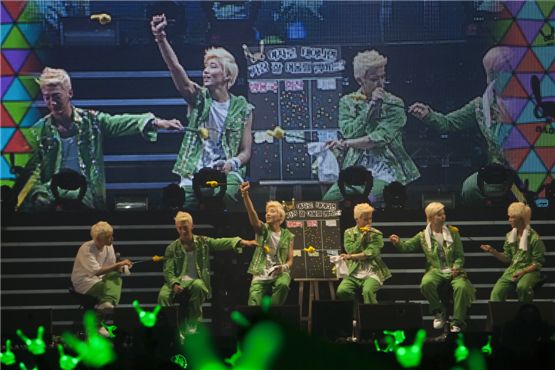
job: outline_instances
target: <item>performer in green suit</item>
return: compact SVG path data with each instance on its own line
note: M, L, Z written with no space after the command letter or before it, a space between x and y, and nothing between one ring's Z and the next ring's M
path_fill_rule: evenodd
M189 330L195 331L196 323L202 318L202 303L211 296L210 271L210 252L233 249L240 252L240 247L253 247L258 245L256 241L244 240L238 237L230 238L212 238L193 234L193 219L189 213L180 211L175 217L175 223L179 238L168 245L165 252L164 263L164 275L165 283L159 292L158 303L162 306L169 306L174 303L176 296L185 292L189 292L188 313Z
M488 162L509 166L503 155L503 145L510 131L502 127L512 123L512 119L505 106L499 85L512 70L511 63L512 53L510 47L494 47L487 52L483 59L483 65L487 78L487 87L482 97L477 97L459 109L447 114L442 114L431 109L428 105L418 102L409 107L409 113L441 132L456 132L471 129L479 129L487 145ZM484 198L478 189L477 178L477 171L464 180L462 188L462 198L466 205L482 205Z
M513 228L507 235L503 246L503 252L499 252L490 245L481 245L481 249L491 254L504 264L509 266L495 284L490 297L490 301L505 301L509 293L516 290L519 302L532 302L534 294L534 287L540 279L540 270L545 260L545 246L537 232L530 227L531 213L531 208L523 203L519 202L514 202L508 208L509 225Z
M103 140L108 137L141 134L149 141L156 141L158 128L171 129L183 129L179 120L165 120L157 118L152 113L138 114L111 115L93 110L87 110L74 107L71 102L73 91L69 75L65 70L46 67L38 80L43 98L50 113L33 126L29 141L34 153L27 166L30 176L19 197L19 204L22 210L33 210L48 209L55 200L49 185L52 176L64 168L73 170L86 177L88 187L82 203L90 208L103 209L106 205L104 160L103 151ZM59 193L64 198L77 198L77 192L68 191Z
M203 87L192 81L181 64L166 37L165 29L167 22L165 15L155 15L151 22L151 29L162 56L170 72L176 88L188 104L188 127L195 129L204 128L209 134L205 140L193 130L186 131L172 172L181 177L181 185L185 192L185 208L194 210L198 205L192 187L192 179L195 173L205 167L215 168L227 173L227 188L224 200L227 206L231 207L237 203L237 194L246 169L245 165L250 161L252 142L252 112L254 108L244 97L231 94L229 90L235 83L238 73L238 67L233 55L223 48L212 48L207 50L204 57Z
M391 273L383 261L380 254L383 247L383 239L382 232L372 227L372 215L374 210L368 203L361 203L354 206L354 217L357 225L344 231L344 248L346 252L341 254L340 258L346 261L349 275L342 280L337 290L337 298L340 300L354 300L357 288L362 288L363 303L377 303L376 295L377 291L381 288L385 280L391 277Z
M271 301L273 305L281 305L285 303L291 281L290 270L293 263L293 255L294 235L289 230L279 227L285 219L285 211L281 203L274 201L269 201L266 205L266 222L264 223L259 219L248 192L250 185L247 181L241 184L240 189L248 215L250 223L255 232L257 242L263 248L256 248L247 272L253 275L249 292L248 305L260 305L264 295L271 295Z
M360 86L358 91L342 97L339 103L339 126L343 139L329 142L329 147L338 149L343 152L342 169L355 165L362 165L372 172L374 183L371 193L375 203L379 204L382 199L383 188L388 184L395 181L405 185L419 178L420 174L416 166L404 148L402 137L402 129L406 122L406 117L403 100L384 90L385 83L387 59L376 51L372 50L359 53L354 59L353 63L355 79ZM342 200L342 195L335 183L324 196L323 200ZM360 193L362 189L355 188L346 190Z
M429 303L431 313L435 315L433 325L435 329L441 329L445 324L445 307L441 301L438 291L440 285L448 283L453 287L454 308L453 313L454 319L451 323L451 332L460 332L466 325L467 310L475 299L475 290L468 278L463 268L464 260L464 252L458 229L452 226L445 226L446 216L443 203L432 202L425 209L427 220L427 225L426 229L418 233L413 237L405 241L401 241L398 235L393 234L388 238L398 249L404 252L413 252L419 250L424 252L427 263L426 270L421 283L421 291Z

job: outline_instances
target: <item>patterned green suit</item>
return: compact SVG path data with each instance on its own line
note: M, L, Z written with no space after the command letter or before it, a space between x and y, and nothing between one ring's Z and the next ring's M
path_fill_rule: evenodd
M352 300L354 299L357 288L362 288L363 303L377 303L376 294L385 280L391 277L391 273L381 258L381 250L384 244L382 232L372 227L368 232L361 231L357 226L345 230L344 236L344 249L349 254L365 253L366 259L362 260L346 260L349 276L344 278L338 287L337 292L337 296L339 300ZM361 269L366 271L370 271L374 275L361 279L352 275Z
M106 208L105 172L104 167L103 138L136 134L142 134L148 141L156 141L157 133L155 129L147 129L147 123L156 117L151 113L136 115L127 114L114 116L93 110L86 110L73 107L73 122L77 129L78 160L81 173L85 176L88 186L83 202L88 207L102 209ZM60 171L63 157L61 139L59 132L55 125L53 117L49 114L37 122L33 127L30 142L33 149L33 155L27 167L37 179L22 206L22 210L32 210L39 206L33 202L39 194L51 203L55 200L50 189L50 181L53 175ZM69 198L76 197L75 192L69 192L63 195Z
M434 237L430 234L431 249L428 245L426 238L426 230L419 232L413 237L396 245L398 249L404 252L414 252L421 249L424 253L427 261L426 267L426 271L422 279L420 288L422 293L429 303L431 313L435 314L439 312L445 313L445 308L439 296L438 289L441 284L448 283L452 284L453 290L454 309L453 312L454 320L464 326L468 308L475 299L475 290L463 269L464 259L464 252L458 229L450 225L447 229L451 236L453 243L449 245L444 241L444 245L440 246ZM459 274L453 279L450 272L443 272L450 268L455 268L461 270ZM439 257L444 254L445 258ZM440 247L443 251L438 251Z

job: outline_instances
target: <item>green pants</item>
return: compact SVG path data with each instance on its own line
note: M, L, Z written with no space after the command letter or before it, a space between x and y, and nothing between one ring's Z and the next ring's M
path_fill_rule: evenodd
M453 288L453 316L454 320L464 326L468 308L475 299L475 290L471 283L465 275L460 275L452 279L450 273L443 273L437 270L430 270L423 275L420 288L422 293L429 303L430 311L432 314L440 312L445 313L445 307L439 296L438 289L443 283L450 283Z
M85 294L92 296L98 299L100 303L109 302L116 306L119 303L121 294L122 286L122 280L120 274L114 271L108 273L103 276L102 281L98 282L89 289Z
M225 205L228 210L238 207L238 196L240 181L236 175L232 174L227 174L227 187L226 192L223 199ZM192 186L184 186L183 188L185 195L184 209L189 210L197 210L199 205L198 201L196 197ZM202 189L203 192L207 197L210 196L213 191L212 189ZM219 188L214 191L218 192Z
M202 317L202 305L208 296L209 291L204 282L200 279L193 279L195 280L183 281L180 284L184 290L182 294L188 294L187 309L186 313L187 315L187 319L191 321L200 321ZM158 300L158 304L163 307L169 306L173 305L175 301L182 297L176 297L176 296L171 287L166 284L160 289Z
M540 279L540 273L536 271L524 275L516 282L512 280L512 274L504 273L498 280L493 288L490 298L491 301L505 301L509 293L516 290L518 300L522 302L532 302L534 294L534 287Z
M380 205L383 201L383 189L388 183L381 180L375 179L371 191L370 195L371 203L375 205L377 204ZM323 197L322 201L340 201L344 199L342 194L337 183L336 183L331 186ZM348 194L362 194L364 187L362 186L346 186L345 189Z
M258 306L261 304L263 296L271 294L271 305L283 305L285 302L289 291L289 287L291 280L290 274L286 272L282 272L275 280L253 280L249 290L248 305L253 306Z
M478 186L477 179L479 173L475 172L465 179L462 186L461 195L463 202L465 206L483 206L485 198L480 191Z
M349 276L343 279L339 285L337 289L337 300L355 300L355 295L358 288L362 288L363 303L368 304L377 304L376 293L381 288L381 284L375 279L370 277L365 279L360 279Z

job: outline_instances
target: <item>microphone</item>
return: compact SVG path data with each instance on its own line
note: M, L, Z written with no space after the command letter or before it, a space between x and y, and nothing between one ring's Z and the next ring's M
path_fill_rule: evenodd
M370 119L375 119L379 118L382 104L383 104L383 100L382 99L378 99L374 100L374 99L369 102L368 117Z

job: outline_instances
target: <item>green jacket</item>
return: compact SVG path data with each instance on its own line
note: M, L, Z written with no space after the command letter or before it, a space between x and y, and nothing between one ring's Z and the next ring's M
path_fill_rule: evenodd
M230 94L230 105L228 114L225 120L225 131L222 137L222 144L225 155L228 160L238 155L243 134L247 121L254 107L243 97ZM190 177L196 172L197 166L202 154L203 141L195 131L185 131L182 143L173 170L174 173L182 177ZM208 121L212 99L207 88L201 88L193 105L188 114L188 127L196 129L201 127ZM240 172L243 176L246 168L243 167Z
M208 297L211 297L210 270L210 260L209 255L211 251L220 251L232 249L239 251L241 247L237 247L241 239L240 237L229 238L219 238L215 239L210 237L193 235L193 243L196 254L196 271L198 276L204 283L208 290ZM182 274L187 272L182 270L187 266L186 260L187 256L186 252L180 240L178 239L168 245L165 252L164 266L163 268L165 283L168 287L172 287L174 283L180 283Z
M103 138L136 134L142 134L148 141L156 141L157 133L155 129L147 130L146 126L150 120L156 117L151 113L136 115L127 114L121 115L111 115L93 110L87 110L73 107L73 121L77 128L77 139L79 163L82 174L86 177L88 186L83 203L92 208L102 209L106 207L105 171L104 167ZM61 138L50 114L41 119L31 128L30 143L34 153L26 168L32 173L30 174L38 177L26 199L27 203L24 207L34 207L30 202L36 193L40 193L54 201L50 188L50 181L53 175L61 170L62 158L62 151Z
M507 233L503 249L504 255L512 262L505 271L503 275L512 275L517 271L534 264L540 270L545 262L545 246L543 242L536 231L530 228L530 233L528 237L528 246L527 251L520 250L518 241L510 243L509 238L511 232Z
M291 242L294 238L294 234L287 229L281 228L281 236L278 244L276 256L279 264L285 264L288 259L289 251ZM266 259L266 255L262 248L255 248L255 250L247 272L253 275L258 275L262 273L265 267ZM269 226L265 223L263 223L261 233L256 235L256 239L259 245L263 247L267 245L270 237L270 232Z
M344 248L348 254L363 253L367 256L367 260L382 283L387 279L391 277L391 272L381 258L381 250L384 244L382 232L374 228L370 228L370 231L366 232L362 232L357 226L345 230L344 235ZM348 260L346 261L349 271L349 276L361 265L359 260Z
M350 139L368 136L374 144L373 150L385 167L389 169L396 181L404 185L413 181L420 177L418 169L411 158L405 150L402 139L402 129L406 123L406 116L404 108L404 102L399 98L385 91L384 102L381 107L381 113L379 119L374 119L370 122L366 122L366 118L369 104L360 98L360 92L355 92L342 97L339 102L339 126L341 133L345 139ZM358 164L365 150L364 149L348 148L342 163L342 169Z
M424 252L427 261L426 272L433 269L437 270L441 270L440 259L438 255L438 248L440 247L434 237L432 235L431 238L432 249L429 248L426 242L425 234L426 230L423 230L415 235L415 236L405 241L401 241L396 247L403 252L414 252L420 249ZM464 263L464 254L463 247L457 227L449 226L448 227L454 242L449 246L445 245L441 246L444 250L447 262L447 267L451 268L453 267L462 270Z
M424 122L430 125L441 132L455 132L478 127L486 142L488 154L488 159L489 163L507 164L503 154L503 150L502 146L510 131L507 129L510 125L503 124L500 111L498 106L495 102L491 108L491 124L489 127L485 124L481 97L477 97L459 109L447 114L444 114L432 111L425 117Z

